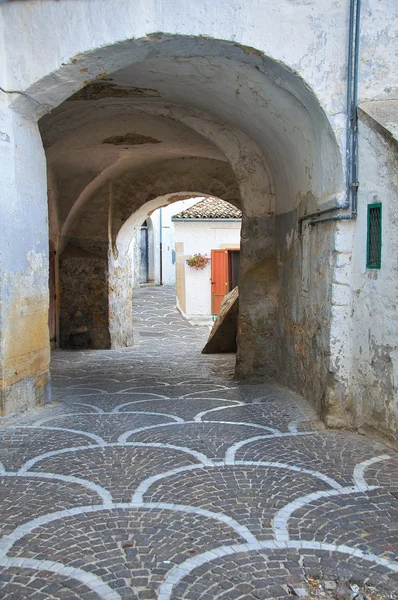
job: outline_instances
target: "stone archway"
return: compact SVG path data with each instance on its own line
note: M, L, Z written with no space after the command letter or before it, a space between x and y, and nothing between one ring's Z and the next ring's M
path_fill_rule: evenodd
M161 35L88 52L75 59L80 72L91 73L95 59L107 65L100 78L88 80L82 89L76 92L80 78L54 86L51 102L65 101L39 121L46 152L52 205L57 205L58 242L61 253L71 246L105 261L109 265L102 276L111 293L108 306L109 338L104 344L116 347L132 344L133 336L127 316L129 302L114 300L115 284L131 278L131 270L125 260L129 250L124 236L129 218L151 199L188 189L218 196L238 205L243 211L241 304L237 366L239 377L274 377L312 398L319 407L324 394L329 366L330 322L329 292L332 279L330 257L333 245L333 225L326 226L303 244L298 235L297 220L302 215L336 200L343 191L341 156L332 128L315 95L291 69L257 50L221 40ZM303 259L313 284L302 291L302 268ZM27 99L15 102L14 109L25 112ZM73 67L62 67L61 72L70 72Z

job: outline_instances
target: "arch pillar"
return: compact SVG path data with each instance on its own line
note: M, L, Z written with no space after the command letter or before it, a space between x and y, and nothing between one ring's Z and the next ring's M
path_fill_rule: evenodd
M110 243L108 258L108 276L109 328L111 348L114 349L132 346L134 344L132 299L133 291L133 258L131 254L130 245L121 243L118 247L116 252L114 245Z
M277 310L279 290L279 277L278 268L275 252L274 229L274 216L262 216L260 217L246 217L242 219L240 272L239 279L239 314L237 344L236 374L238 378L274 378L279 376L279 356L281 348L281 340L277 330Z
M37 124L26 120L9 109L7 98L1 95L0 100L0 307L1 342L0 347L0 414L4 416L23 411L27 408L50 401L49 375L49 361L50 351L48 321L49 296L48 291L48 251L49 245L47 212L46 161Z

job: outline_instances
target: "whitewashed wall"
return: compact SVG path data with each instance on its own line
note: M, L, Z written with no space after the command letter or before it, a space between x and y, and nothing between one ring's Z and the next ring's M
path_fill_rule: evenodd
M261 49L266 54L288 65L309 83L321 101L336 129L344 126L345 91L341 81L341 74L346 72L349 1L313 0L258 0L251 2L222 0L217 3L216 11L212 0L201 0L197 2L150 0L138 3L132 0L110 0L100 3L89 0L65 0L54 2L43 0L29 0L29 2L9 2L1 5L0 19L4 20L4 48L8 55L3 66L0 52L0 66L9 89L26 89L51 73L53 87L42 91L56 105L70 94L69 85L72 77L63 79L64 91L58 85L56 71L85 52L131 38L141 39L153 32L166 32L224 39ZM396 0L364 0L362 9L360 81L359 100L394 96L396 81L393 40L397 7ZM80 75L81 84L88 76L83 71ZM60 36L60 23L63 27Z
M398 434L398 165L397 146L387 133L384 137L360 120L359 125L360 137L359 176L360 180L358 214L355 233L352 270L351 343L352 369L352 398L356 413L356 425L367 427L387 435L397 444ZM382 249L380 269L366 269L367 223L367 204L382 203Z
M183 311L180 302L179 307L191 321L211 321L211 268L210 264L200 272L185 263L187 259L198 253L205 254L210 258L212 250L228 247L233 248L239 248L240 242L240 232L241 226L240 222L226 221L212 221L174 221L175 231L175 242L184 244L182 252L178 253L177 260L184 260L185 291L185 311Z
M0 83L5 89L23 92L18 94L0 94L0 172L3 215L0 221L2 294L1 313L4 386L7 390L3 412L19 406L22 396L26 405L34 405L48 380L47 281L47 208L45 162L37 120L87 83L134 65L135 81L145 81L144 87L156 89L157 70L138 66L154 56L167 58L168 73L158 80L160 93L168 103L172 99L179 79L178 100L185 94L185 106L160 109L166 117L171 115L218 144L240 178L240 196L249 201L246 216L269 215L272 195L264 203L264 176L259 184L252 174L262 170L261 155L246 152L255 142L268 157L278 198L277 213L288 215L282 228L282 239L293 240L296 220L291 200L305 198L308 190L315 194L314 202L326 202L342 192L341 162L323 122L323 108L344 157L349 0L259 0L249 3L238 0L183 2L116 0L97 2L90 0L33 0L0 4ZM330 344L325 335L323 356L332 358L329 373L340 379L341 395L337 400L348 411L351 348L360 348L363 322L350 323L350 273L339 260L349 261L356 226L355 260L363 261L360 220L336 226L332 304ZM397 13L397 0L364 0L361 22L359 100L383 100L397 96L396 63L394 44ZM378 304L387 292L391 309L396 276L392 268L385 280L362 282L367 276L359 269L356 273L366 291L362 307L372 315L371 328L380 349L387 339L389 361L394 361L394 345L388 337L389 322L372 319ZM299 331L293 324L298 297L290 292L291 306L286 307L286 331ZM371 168L362 170L359 177L378 177L384 167L376 152ZM224 59L234 53L240 56L236 71L221 68ZM28 317L22 334L15 330L22 321L14 318L9 309L15 307ZM214 65L208 60L197 60L204 42L211 44ZM208 93L199 94L180 77L181 71ZM377 420L388 424L394 413L381 407L373 412L388 415ZM226 133L226 123L233 123L250 138L250 143L239 132ZM305 390L313 356L302 371ZM315 164L306 169L313 153L321 158L321 168ZM318 151L317 136L325 136L324 155ZM258 309L253 329L265 319ZM299 107L291 103L293 89L300 100ZM359 381L362 361L355 353ZM255 75L245 81L248 64ZM325 173L328 164L333 166L329 180ZM373 153L370 142L362 151ZM352 423L342 415L339 424ZM195 58L191 65L185 61L188 55ZM203 119L191 109L206 113ZM330 299L325 297L325 308L329 310ZM275 82L285 84L277 92ZM370 365L375 352L363 364ZM33 317L26 309L35 306ZM288 247L284 255L291 264ZM376 185L386 190L385 181ZM264 86L270 68L269 85ZM250 337L245 347L254 344ZM312 187L313 176L319 184Z
M162 212L162 220L163 258L162 262L163 270L163 285L175 285L176 279L175 259L173 263L173 252L175 249L175 238L174 225L171 219L176 214L192 206L204 198L192 198L174 203L155 211L152 216L154 226L160 230L160 209ZM159 245L157 248L157 260L159 264Z
M160 284L160 229L162 223L162 281L163 285L174 286L176 281L175 270L175 258L173 259L173 251L175 251L174 229L174 225L171 220L173 216L195 204L204 198L192 198L169 204L154 211L147 219L149 226L152 230L148 238L149 275L153 274L153 282L156 286ZM136 261L140 258L132 243L131 249ZM134 287L138 286L137 274L133 282Z

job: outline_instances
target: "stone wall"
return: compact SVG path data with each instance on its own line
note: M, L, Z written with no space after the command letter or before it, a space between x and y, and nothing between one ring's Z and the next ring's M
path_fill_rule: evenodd
M277 263L275 254L274 217L248 217L243 214L241 234L241 247L239 289L239 320L238 325L236 375L241 378L272 378L280 376L278 364L280 348L280 342L277 329L278 277Z
M61 348L70 349L103 349L110 348L108 293L108 266L106 257L69 245L60 257L60 342Z
M279 294L277 312L277 330L280 340L280 353L278 358L279 380L311 400L320 413L322 406L323 398L328 382L328 375L330 360L330 307L333 246L333 225L326 223L313 228L304 222L300 238L298 223L298 210L276 217L276 238L279 281Z

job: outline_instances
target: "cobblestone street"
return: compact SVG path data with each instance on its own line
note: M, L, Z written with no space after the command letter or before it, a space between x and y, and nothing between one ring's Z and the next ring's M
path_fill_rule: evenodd
M375 586L383 598L397 597L398 581L398 455L390 448L354 432L326 431L309 406L293 393L275 384L234 382L234 355L200 355L209 331L189 325L174 308L174 288L145 288L135 294L136 347L111 351L55 351L52 365L53 404L1 423L0 483L1 495L0 598L14 599L105 600L137 599L182 600L241 600L291 597L291 588L304 597L308 578Z

